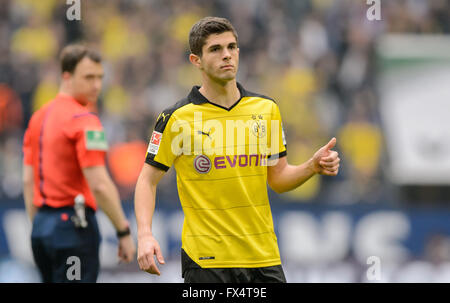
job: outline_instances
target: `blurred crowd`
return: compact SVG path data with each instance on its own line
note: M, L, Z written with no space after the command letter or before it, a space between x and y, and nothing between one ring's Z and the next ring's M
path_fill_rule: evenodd
M119 188L123 200L131 201L137 176L143 163L147 145L156 118L162 110L186 96L192 86L200 84L200 75L188 61L188 34L192 25L202 17L212 15L226 17L233 23L239 35L240 65L238 80L249 90L270 96L279 104L287 137L289 162L298 164L308 159L314 151L335 135L342 162L340 174L336 178L316 176L297 190L282 195L282 202L320 201L327 203L376 203L389 199L389 183L383 175L385 152L384 139L377 108L375 44L383 33L450 33L450 6L447 0L407 0L381 1L381 21L370 21L365 17L369 7L364 0L182 0L81 0L81 21L69 21L65 15L69 6L63 0L1 0L0 11L0 199L22 199L21 177L22 157L21 147L24 130L32 113L54 97L58 91L60 72L58 54L65 45L79 41L100 50L104 59L105 75L103 92L97 106L100 118L105 128L110 149L107 158L109 170ZM162 194L176 194L174 173L172 168L159 188Z

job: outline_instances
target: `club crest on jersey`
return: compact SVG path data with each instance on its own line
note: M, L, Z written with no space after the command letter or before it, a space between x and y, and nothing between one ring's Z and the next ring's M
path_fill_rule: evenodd
M194 166L195 170L199 173L204 174L208 173L211 169L212 165L210 160L207 156L203 155L198 155L194 160Z
M251 130L254 135L259 138L263 138L266 134L266 121L264 120L262 115L252 115L252 119L254 120L251 125Z
M162 133L155 131L153 131L150 141L148 149L148 153L155 155L157 154L161 141L162 137Z

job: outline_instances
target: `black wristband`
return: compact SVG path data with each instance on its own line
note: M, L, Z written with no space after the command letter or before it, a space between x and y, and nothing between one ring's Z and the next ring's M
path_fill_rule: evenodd
M120 238L124 237L131 234L130 229L128 226L125 230L119 231L116 232L117 237Z

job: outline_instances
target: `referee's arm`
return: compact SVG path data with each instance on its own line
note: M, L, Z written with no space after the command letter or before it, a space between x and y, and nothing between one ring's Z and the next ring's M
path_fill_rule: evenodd
M37 207L33 204L33 189L34 185L33 174L33 166L24 164L23 167L23 193L25 202L25 206L28 216L29 217L31 222L32 222L35 215L37 211Z
M122 207L119 194L117 189L109 175L105 166L93 166L83 168L83 173L93 194L99 206L108 217L118 232L119 231L123 231L128 229L129 225ZM134 242L130 234L119 238L119 258L123 261L130 263L132 261L136 251Z
M120 231L125 230L128 226L128 222L122 208L118 191L110 177L105 166L93 166L89 167L83 168L83 173L93 194L94 194L96 201L100 207L110 219L116 230Z

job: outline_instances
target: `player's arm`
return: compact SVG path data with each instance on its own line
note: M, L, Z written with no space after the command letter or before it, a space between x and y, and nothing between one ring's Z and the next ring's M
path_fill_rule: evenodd
M34 185L33 172L33 166L24 164L23 167L23 193L25 202L25 206L27 214L31 221L32 222L37 211L37 207L33 204L33 189Z
M333 176L337 175L339 168L340 159L337 152L330 150L336 145L336 139L332 138L329 143L321 148L314 154L312 158L300 165L296 166L288 164L286 156L276 160L276 164L268 167L268 182L270 187L277 193L281 193L295 189L316 174L320 174L324 175Z
M32 223L34 218L34 217L37 212L37 207L33 203L33 199L34 179L32 161L32 151L31 142L30 125L33 118L31 118L27 130L25 131L23 143L23 151L24 155L23 164L23 173L22 177L23 185L23 192L25 204L26 211Z
M83 173L94 196L99 206L112 222L117 231L123 231L129 228L128 223L120 202L120 197L117 189L110 177L105 166L99 166L83 167ZM124 261L131 262L134 256L135 250L135 245L130 234L119 239L119 257Z
M83 168L83 173L97 202L101 208L110 219L117 231L122 231L128 228L128 222L120 204L120 199L118 191L111 179L107 171L105 166L94 166Z
M144 164L137 181L135 192L135 213L137 222L138 242L138 262L141 269L148 272L148 273L160 275L160 272L154 260L155 254L160 264L164 264L164 259L158 243L154 237L152 231L152 222L155 206L156 189L158 184L165 172L162 170L148 164Z

